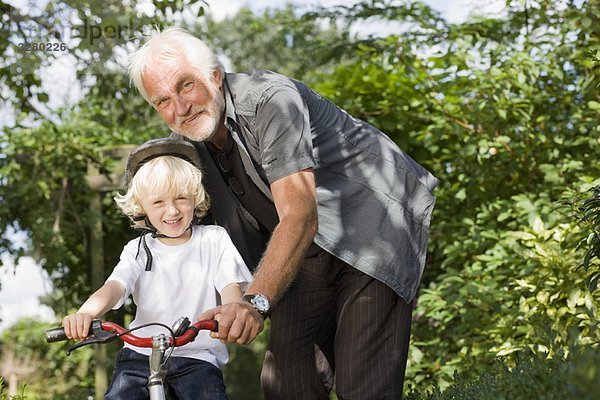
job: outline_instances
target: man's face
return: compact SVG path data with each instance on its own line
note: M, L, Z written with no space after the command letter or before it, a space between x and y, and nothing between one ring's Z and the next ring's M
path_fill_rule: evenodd
M220 89L222 85L220 72L216 71L208 78L202 76L198 70L190 65L183 56L176 60L165 60L155 59L152 65L152 69L144 74L142 81L152 103L163 119L173 131L196 141L210 140L215 134L221 123L225 107L225 101Z

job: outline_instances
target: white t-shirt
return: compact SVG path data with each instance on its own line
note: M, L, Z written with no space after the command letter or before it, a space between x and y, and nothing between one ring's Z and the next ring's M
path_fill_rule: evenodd
M220 293L224 287L232 283L239 283L244 291L253 278L225 229L218 226L194 225L191 231L191 238L184 244L173 246L165 245L156 238L146 235L146 241L152 255L152 271L145 271L147 257L139 238L131 240L124 248L119 262L107 280L113 280L121 283L125 288L125 295L114 308L119 308L130 294L138 308L130 327L134 327L151 322L160 322L170 327L181 317L188 317L192 323L196 321L199 314L220 304ZM228 361L227 347L217 339L210 338L208 331L201 330L194 341L183 346L176 347L172 355L200 359L211 363L220 368ZM136 336L149 337L161 333L167 333L166 329L156 326L152 326L133 331ZM152 349L136 347L125 343L125 346L141 354L150 355Z

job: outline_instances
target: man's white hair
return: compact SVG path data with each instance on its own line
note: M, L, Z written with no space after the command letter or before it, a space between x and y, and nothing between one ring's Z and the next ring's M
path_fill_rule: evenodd
M147 70L151 69L153 61L159 60L167 60L173 62L177 62L182 56L205 77L208 79L216 68L221 72L221 76L224 76L224 68L217 58L213 51L201 40L182 28L178 27L171 27L161 32L157 27L154 33L138 50L130 54L127 70L130 77L130 81L138 90L143 97L151 104L151 101L143 85L142 79Z

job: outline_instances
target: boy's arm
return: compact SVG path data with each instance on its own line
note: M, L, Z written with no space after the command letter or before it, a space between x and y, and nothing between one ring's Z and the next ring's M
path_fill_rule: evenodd
M220 294L221 298L222 304L225 304L235 302L239 302L242 297L242 291L240 287L239 283L231 283L223 288Z
M88 299L75 314L68 315L63 320L63 325L66 336L72 339L83 339L87 337L89 332L89 328L92 319L100 317L115 306L125 293L125 289L122 284L116 281L110 280L88 298Z

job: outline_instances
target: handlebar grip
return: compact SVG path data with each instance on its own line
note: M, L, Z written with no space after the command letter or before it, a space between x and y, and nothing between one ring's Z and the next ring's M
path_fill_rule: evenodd
M55 328L49 329L45 331L46 340L48 343L52 343L62 341L64 341L70 339L66 336L65 331L63 327L58 327L60 328Z
M47 343L52 343L62 341L70 340L66 335L63 327L59 327L55 328L47 329L45 332L46 339ZM91 324L89 330L89 335L93 335L93 328Z

